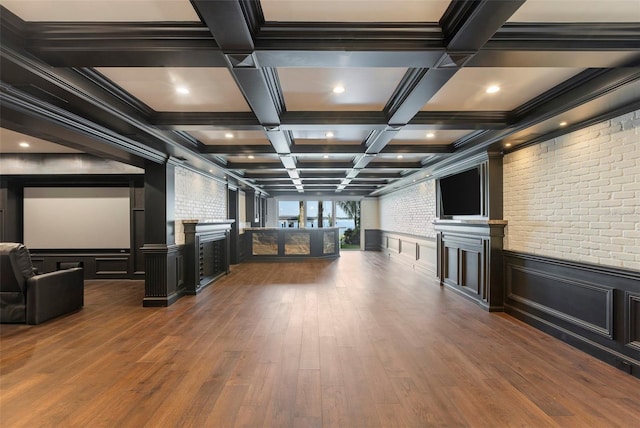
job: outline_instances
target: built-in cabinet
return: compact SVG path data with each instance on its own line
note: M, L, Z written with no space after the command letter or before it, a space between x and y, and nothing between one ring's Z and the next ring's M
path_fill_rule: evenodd
M230 230L234 220L223 220L211 222L200 222L196 220L184 220L185 245L184 249L185 259L185 277L184 285L186 294L194 295L223 275L229 273L230 257Z
M436 231L437 275L441 284L471 299L489 311L502 311L504 307L504 282L502 276L502 254L505 222L502 218L502 156L498 153L482 153L457 164L439 169L435 174L437 178L437 220L433 223ZM473 199L479 206L469 208L467 203L462 209L476 209L472 215L449 215L443 207L443 180L453 182L458 174L464 174L471 170L476 171L479 177L469 183L470 188L459 182L460 194L446 195Z
M502 253L505 222L484 220L470 221L440 220L435 222L435 227L438 232L437 245L437 260L438 276L442 285L447 286L474 300L489 311L502 311L504 307L504 289L502 275Z

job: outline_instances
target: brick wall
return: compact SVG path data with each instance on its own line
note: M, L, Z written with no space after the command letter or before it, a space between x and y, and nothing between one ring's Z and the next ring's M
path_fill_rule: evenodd
M176 167L175 172L175 224L176 244L184 244L184 236L182 224L180 220L190 219L207 220L227 218L227 201L226 184L181 167Z
M510 154L504 157L504 217L508 222L505 249L591 263L640 270L640 110Z
M435 180L428 180L430 181L421 182L401 190L381 197L379 202L380 210L380 228L385 231L405 233L424 237L435 238L435 233L432 222L434 221L436 213L436 201Z

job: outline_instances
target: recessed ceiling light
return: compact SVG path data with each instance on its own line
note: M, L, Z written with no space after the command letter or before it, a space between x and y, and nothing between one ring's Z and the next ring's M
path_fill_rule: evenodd
M248 155L248 159L254 159L254 156L252 155Z
M511 143L507 143L506 142L505 147L511 147Z
M213 170L210 169L209 172L212 173L213 173Z
M560 122L559 126L560 125L562 127L566 126L568 123L566 121Z
M329 155L324 155L323 157L324 159L328 159L329 157Z
M324 135L328 138L330 138L334 137L334 133L332 132L328 132Z
M339 85L333 88L333 93L338 94L340 94L345 92L345 88L343 86Z
M486 93L491 94L496 93L500 91L500 87L496 85L492 85L488 87L487 86Z
M31 147L29 146L31 145L27 142L20 142L19 145L20 147L25 148Z
M225 138L229 139L234 138L234 137L233 133L225 133Z
M182 95L186 95L190 93L190 91L187 87L181 86L180 87L176 87L176 91L177 93Z
M426 134L426 138L429 138L430 139L435 137L435 134L432 132L430 132Z
M403 157L403 155L399 154L401 155L397 155L397 159L402 159Z

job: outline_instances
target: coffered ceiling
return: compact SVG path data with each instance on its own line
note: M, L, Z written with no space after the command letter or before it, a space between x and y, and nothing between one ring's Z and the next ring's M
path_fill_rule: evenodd
M190 0L0 0L2 151L19 135L57 143L60 151L79 150L142 167L145 162L177 162L274 196L302 194L332 196L378 195L427 176L442 167L484 150L508 152L640 107L640 0L512 0L504 1L392 0ZM40 153L56 151L54 144Z

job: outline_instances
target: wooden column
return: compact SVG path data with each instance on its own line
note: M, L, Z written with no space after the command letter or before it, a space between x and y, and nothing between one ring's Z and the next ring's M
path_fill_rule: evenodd
M142 249L145 259L145 295L143 301L143 306L169 306L177 300L182 282L181 255L178 247L175 243L174 209L175 203L175 164L170 160L163 164L158 164L147 160L145 167L145 243Z

